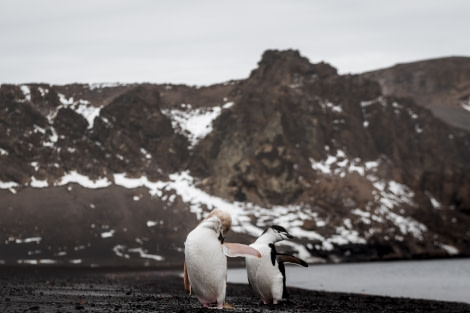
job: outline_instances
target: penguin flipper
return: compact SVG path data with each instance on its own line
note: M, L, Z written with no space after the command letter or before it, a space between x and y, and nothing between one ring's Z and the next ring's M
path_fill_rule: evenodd
M259 251L247 245L236 243L230 243L226 242L222 245L224 254L229 257L240 257L253 256L261 259L261 255Z
M275 266L275 262L277 258L278 253L277 253L274 243L271 243L268 245L271 249L271 253L270 253L272 265Z
M190 284L187 271L186 262L184 262L184 287L185 291L189 294L191 294L191 284Z
M291 255L285 254L279 254L278 252L277 257L277 258L280 262L287 263L291 263L303 266L304 267L308 267L308 265L306 262L299 258Z

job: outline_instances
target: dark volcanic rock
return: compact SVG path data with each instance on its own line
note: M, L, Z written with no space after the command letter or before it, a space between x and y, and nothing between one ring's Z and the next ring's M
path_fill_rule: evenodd
M174 132L171 124L171 120L160 111L160 100L158 92L153 86L142 85L131 90L115 99L100 112L100 118L96 119L96 123L91 133L90 138L102 143L104 148L114 161L111 170L115 172L126 172L133 176L140 176L145 168L151 178L157 178L161 175L152 170L158 168L167 173L173 172L180 168L188 157L187 142L186 138ZM142 149L150 154L153 163L147 167L148 159L142 157ZM124 158L123 163L116 159Z
M72 140L76 139L80 139L84 134L88 126L88 123L84 117L73 110L69 108L61 108L58 112L55 118L53 126L56 129L59 136L68 137Z

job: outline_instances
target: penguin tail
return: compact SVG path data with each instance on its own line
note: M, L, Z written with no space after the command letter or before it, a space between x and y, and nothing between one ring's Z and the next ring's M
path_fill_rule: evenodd
M184 287L185 291L189 294L191 294L191 284L190 284L187 271L186 262L184 262L184 273L183 277L184 279Z

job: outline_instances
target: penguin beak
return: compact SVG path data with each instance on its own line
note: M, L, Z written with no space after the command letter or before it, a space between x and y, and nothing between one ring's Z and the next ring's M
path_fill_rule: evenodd
M289 233L286 232L285 234L287 238L291 239L295 237L293 236Z
M222 231L219 235L218 239L222 245L224 242L224 237L222 233Z

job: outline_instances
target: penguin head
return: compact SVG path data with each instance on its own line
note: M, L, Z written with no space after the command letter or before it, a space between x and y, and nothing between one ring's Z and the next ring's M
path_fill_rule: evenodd
M223 239L226 233L231 229L231 225L232 221L231 216L229 213L219 209L215 209L209 213L207 217L200 224L212 229L216 232L219 239L223 244Z
M227 212L220 209L216 209L212 211L211 211L207 217L206 218L206 219L210 218L214 216L218 218L220 221L222 225L223 230L223 234L226 234L231 228L232 219L230 214Z
M224 235L223 234L223 227L222 223L218 217L216 216L208 216L200 223L200 227L206 228L212 230L217 234L217 239L218 237L219 241L223 242Z
M293 236L287 232L287 231L284 227L277 225L273 225L265 229L265 230L259 238L259 239L266 240L273 243L276 242L287 239L289 239L293 238Z

